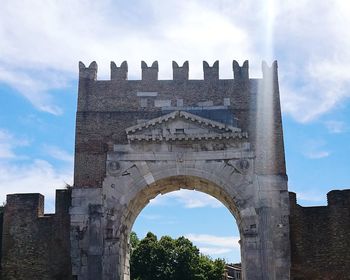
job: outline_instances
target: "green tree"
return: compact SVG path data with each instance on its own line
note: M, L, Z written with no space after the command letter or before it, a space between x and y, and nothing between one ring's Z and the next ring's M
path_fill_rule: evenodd
M198 274L199 260L199 255L200 257L199 251L197 247L193 245L191 241L184 237L181 237L175 240L175 251L174 253L176 258L174 264L175 270L173 279L193 280L196 279L196 275Z
M207 256L201 254L200 259L200 269L201 273L205 275L202 279L211 280L216 280L220 279L220 280L224 277L223 276L225 265L225 261L222 259L217 259L213 260Z
M138 245L140 241L136 233L135 232L131 232L130 237L131 251L133 251Z
M139 241L135 232L130 236L130 240L132 249L130 262L131 278L133 280L218 280L222 280L225 264L224 260L219 259L213 260L207 256L201 254L196 246L193 245L191 241L184 237L173 239L168 236L164 236L159 239L153 233L149 232L144 239Z
M159 263L160 269L164 272L160 275L160 279L173 279L173 274L174 276L175 270L174 263L176 262L175 258L175 254L174 254L176 247L175 241L170 237L168 236L162 236L158 243L158 250L157 252L159 256Z
M157 243L157 238L154 234L149 232L145 238L140 241L136 248L132 252L130 263L131 271L131 278L137 280L147 280L160 279L157 276L158 263L156 250L158 242Z

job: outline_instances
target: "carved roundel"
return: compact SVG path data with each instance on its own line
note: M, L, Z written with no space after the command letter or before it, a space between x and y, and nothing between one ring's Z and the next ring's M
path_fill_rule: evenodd
M119 173L121 166L120 168L120 163L117 161L112 161L108 163L108 169L109 173L114 174L115 174Z
M240 159L237 163L237 168L243 172L245 172L249 169L250 165L249 161L246 159Z

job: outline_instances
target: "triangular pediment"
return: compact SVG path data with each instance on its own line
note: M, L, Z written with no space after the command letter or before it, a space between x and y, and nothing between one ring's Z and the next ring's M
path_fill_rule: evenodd
M229 125L198 116L185 111L175 111L157 118L152 119L126 129L127 138L131 141L139 140L156 141L182 140L217 139L242 138L247 138L248 136L246 132L242 132L240 128Z

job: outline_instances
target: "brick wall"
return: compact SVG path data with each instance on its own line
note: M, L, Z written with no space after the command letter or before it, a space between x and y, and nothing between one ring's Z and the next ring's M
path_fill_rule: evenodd
M291 208L290 219L290 226L292 261L292 268L291 272L293 280L330 280L335 279L339 280L350 279L350 190L345 190L341 191L335 190L328 193L328 205L317 207L302 207L296 203L296 197L294 193L290 193Z
M88 68L80 62L78 101L78 106L76 122L75 164L74 177L74 186L83 187L100 187L105 174L106 151L113 149L113 144L127 144L125 129L133 125L137 124L137 120L154 118L166 113L160 104L170 104L171 108L167 112L181 108L206 106L210 104L214 106L225 106L237 120L238 127L249 134L249 140L258 160L255 167L258 174L272 174L285 175L285 168L283 138L277 72L277 62L270 67L263 63L261 79L249 79L248 63L247 60L241 68L235 61L233 65L234 79L219 79L219 65L217 61L211 68L205 61L203 64L204 80L188 80L188 62L182 68L173 62L174 80L158 80L158 65L155 61L150 68L142 62L142 80L127 80L127 62L118 67L112 62L111 67L111 80L97 80L97 65L94 61ZM255 148L258 141L261 149Z
M71 280L69 224L68 209L70 205L70 191L57 191L56 213L51 215L43 215L43 209L44 197L39 194L24 194L8 195L4 216L4 224L1 223L2 216L0 213L0 229L3 224L3 235L0 234L2 241L2 280L40 279L61 280ZM291 208L290 223L290 229L292 260L291 280L345 280L350 278L350 189L341 191L332 191L328 193L328 206L302 207L296 203L296 197L295 193L290 193L290 204Z
M8 195L4 215L2 249L2 275L4 280L64 280L70 280L71 269L70 260L70 239L69 235L70 225L69 211L70 201L70 191L66 190L58 190L56 193L56 214L44 215L44 197L39 194L18 194Z
M2 237L3 227L3 217L4 207L0 207L0 280L2 280L2 275L1 277L2 273L2 243L3 235Z

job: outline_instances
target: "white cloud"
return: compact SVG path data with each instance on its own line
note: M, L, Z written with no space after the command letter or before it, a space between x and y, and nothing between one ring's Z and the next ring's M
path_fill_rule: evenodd
M201 253L208 255L214 256L223 255L229 253L234 253L239 256L240 246L239 242L240 238L239 237L229 236L220 236L204 234L186 234L185 237L192 241L199 249Z
M296 120L302 123L312 122L324 114L334 109L346 96L343 96L342 89L340 89L338 85L334 85L334 88L324 86L316 81L313 81L308 84L299 88L291 86L282 87L282 94L281 98L282 102L282 109L285 114L289 114Z
M74 155L64 150L59 147L50 145L44 145L44 149L49 156L51 156L51 157L59 160L68 162L73 163L74 159Z
M72 164L71 159L61 150L52 146L46 146L51 149L52 155L66 161L67 164L60 168L55 168L52 164L45 160L37 159L29 160L27 156L16 153L15 148L22 146L26 146L30 143L25 139L23 139L5 130L0 129L0 203L6 201L6 195L13 193L40 193L46 196L46 200L51 202L51 205L47 205L46 209L50 211L54 210L52 203L55 199L55 190L61 188L65 187L66 183L71 184L73 176L72 173Z
M347 27L350 23L350 18L344 15L350 13L350 5L342 1L329 1L317 2L309 0L295 2L291 1L284 2L280 7L276 32L277 44L282 58L280 71L285 73L281 75L282 100L284 112L289 114L301 122L313 121L322 115L337 108L342 101L350 97L349 89L350 85L348 69L350 65L350 42Z
M335 134L342 133L346 131L347 130L347 126L345 122L339 121L326 121L325 124L326 127L330 133Z
M0 129L0 159L12 159L16 158L15 149L15 147L28 145L28 141L24 139L21 139L16 137L6 130Z
M303 201L317 203L317 205L325 201L326 197L327 196L323 193L321 193L310 190L311 191L303 191L297 192L297 200L301 200Z
M216 247L201 247L199 248L201 253L207 255L221 255L223 254L232 252L233 250L228 248Z
M13 151L13 147L11 143L13 139L12 135L7 132L3 130L0 130L0 159L3 158L13 158L15 155Z
M308 158L313 159L319 159L327 157L330 155L330 152L326 151L311 151L305 154Z
M204 234L187 234L185 237L189 239L194 242L201 243L199 244L214 245L220 247L234 247L239 248L240 246L238 242L240 239L239 237L229 236L219 236Z
M37 159L29 163L25 162L20 164L0 162L0 201L6 201L6 194L17 193L40 193L44 195L47 201L54 201L55 197L55 189L64 188L66 183L72 183L72 170L68 168L59 170L55 169L49 162ZM47 209L51 211L53 210L53 206L51 205Z
M155 214L142 214L142 212L139 218L149 220L159 220L163 218L161 215Z
M1 67L1 59L0 62L0 81L4 82L10 85L19 92L26 98L36 107L41 110L55 115L59 115L62 113L62 109L57 106L53 104L53 100L51 96L47 93L50 89L54 89L55 87L59 87L59 85L55 85L52 75L50 76L46 73L42 73L40 78L29 74L22 70L14 68L13 70L9 70Z
M195 208L210 207L214 208L223 207L225 206L213 197L204 193L192 190L181 189L181 190L176 191L163 195L158 196L150 202L154 205L165 205L175 201L177 203L186 208Z
M245 59L249 57L249 41L244 31L232 23L230 19L196 1L181 1L177 3L149 1L147 5L140 1L136 1L135 6L115 1L45 1L38 0L30 1L19 1L14 0L3 3L0 13L0 50L2 54L1 60L0 80L13 86L41 110L56 114L61 113L61 109L54 105L53 96L48 93L51 88L63 87L70 81L77 78L77 61L82 60L87 63L96 59L100 65L99 76L105 78L109 77L109 61L115 59L118 64L124 59L128 59L131 77L137 77L140 72L140 61L145 60L150 63L157 58L160 62L160 78L171 77L171 58L181 62L189 59L195 63L191 69L191 76L201 75L201 61L206 58L212 63L215 59L229 58L226 64L230 66L233 52L236 59ZM229 66L228 74L232 77L232 71ZM174 14L174 9L182 11Z
M324 141L320 140L308 140L304 145L304 153L303 151L304 156L305 156L310 159L319 159L327 157L331 155L331 152L323 148L326 144Z
M148 64L157 59L160 64L160 78L171 78L171 59L181 62L190 59L190 78L202 78L201 61L206 59L211 64L217 59L221 60L220 71L222 77L232 77L231 63L234 58L242 62L246 59L250 59L253 76L261 76L259 66L261 58L269 60L273 57L279 60L281 92L284 112L301 122L309 122L334 109L346 99L350 97L350 75L348 70L350 66L350 39L348 33L350 5L345 1L317 1L307 0L278 2L273 0L259 2L251 0L234 3L228 0L213 1L181 0L175 2L151 0L146 2L137 0L132 4L121 1L102 0L52 1L35 0L31 1L4 0L0 12L0 81L7 83L19 91L39 109L55 114L62 114L62 109L55 104L55 97L49 90L64 87L77 77L77 61L82 60L87 64L96 59L100 68L98 77L107 78L109 74L109 61L115 59L118 65L122 60L128 60L130 77L139 79L140 73L140 60L145 60Z

